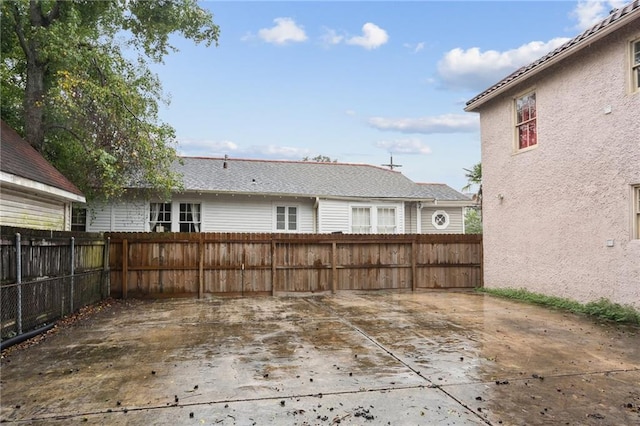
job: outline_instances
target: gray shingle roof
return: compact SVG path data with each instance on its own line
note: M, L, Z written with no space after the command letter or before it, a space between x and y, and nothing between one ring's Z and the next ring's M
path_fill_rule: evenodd
M443 184L417 184L398 172L372 165L358 164L232 159L195 157L182 157L183 164L174 166L176 171L182 175L185 190L206 192L283 195L295 196L361 198L384 198L426 200L434 198L450 200L469 200L465 196ZM223 167L226 160L227 168Z
M465 111L473 111L482 104L496 96L510 86L533 75L548 66L556 62L590 44L614 30L620 25L624 25L634 21L640 20L640 0L636 0L623 7L613 11L608 17L544 56L528 65L522 67L473 98L466 103Z

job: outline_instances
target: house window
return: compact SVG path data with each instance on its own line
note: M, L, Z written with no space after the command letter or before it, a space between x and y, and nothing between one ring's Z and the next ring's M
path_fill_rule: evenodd
M371 207L352 207L352 221L351 232L358 234L366 234L371 233Z
M86 231L87 219L87 208L78 207L80 208L72 207L71 226L71 231L79 231L83 232Z
M515 99L516 109L516 123L517 145L519 150L537 145L537 124L536 101L535 91Z
M276 230L283 231L297 231L298 229L297 222L298 224L298 208L294 206L276 206Z
M192 203L180 203L179 209L179 228L180 232L200 232L201 228L201 205Z
M435 211L432 215L432 223L435 228L440 230L445 229L449 226L449 216L445 211L439 210Z
M377 210L377 233L384 234L389 234L396 233L396 208L380 207Z
M171 203L150 203L150 215L149 219L150 229L153 232L171 232Z
M632 72L633 90L636 91L640 88L640 40L635 40L637 41L632 42L632 48L631 50L632 54L632 58L631 62L632 66Z
M640 239L640 185L633 187L634 210L633 208L634 214L634 236L636 239Z

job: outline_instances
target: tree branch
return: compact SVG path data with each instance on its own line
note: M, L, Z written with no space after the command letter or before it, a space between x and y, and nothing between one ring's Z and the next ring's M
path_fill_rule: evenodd
M18 40L23 51L29 60L33 60L34 59L27 42L22 28L22 18L18 6L14 2L13 12L15 24L15 27L14 27Z
M48 26L56 19L60 16L60 10L61 0L57 0L54 5L47 15L42 15L43 21L43 26Z

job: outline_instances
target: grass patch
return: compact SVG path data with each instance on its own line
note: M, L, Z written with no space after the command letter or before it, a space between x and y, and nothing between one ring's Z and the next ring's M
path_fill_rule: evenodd
M551 308L581 314L592 316L597 318L609 320L621 323L640 325L640 312L628 305L621 305L602 298L596 301L583 304L573 300L559 297L530 292L523 289L495 289L479 288L477 291L497 296L521 301Z

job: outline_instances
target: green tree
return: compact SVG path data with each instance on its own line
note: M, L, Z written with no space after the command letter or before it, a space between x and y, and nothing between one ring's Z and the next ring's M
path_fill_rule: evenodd
M170 173L170 165L176 160L175 133L172 127L158 119L158 104L165 101L159 80L149 69L150 63L161 63L164 56L175 49L170 43L170 36L176 34L198 43L209 45L218 41L219 27L214 24L212 15L198 6L197 0L103 0L2 0L1 57L0 66L2 106L2 118L24 135L26 139L90 197L110 198L121 194L125 185L138 182L151 190L160 190L165 193L179 185L179 176Z
M465 220L465 233L470 234L481 234L483 231L483 227L480 213L477 208L468 208L465 213L464 222Z
M475 197L477 203L481 208L482 198L482 166L480 162L479 162L470 169L462 169L466 171L465 176L467 179L467 184L462 189L463 192L469 192L472 188L477 186Z
M303 161L311 162L332 162L336 163L339 161L336 159L331 159L330 157L322 155L318 155L316 156L311 158L307 156L303 158L302 162Z

